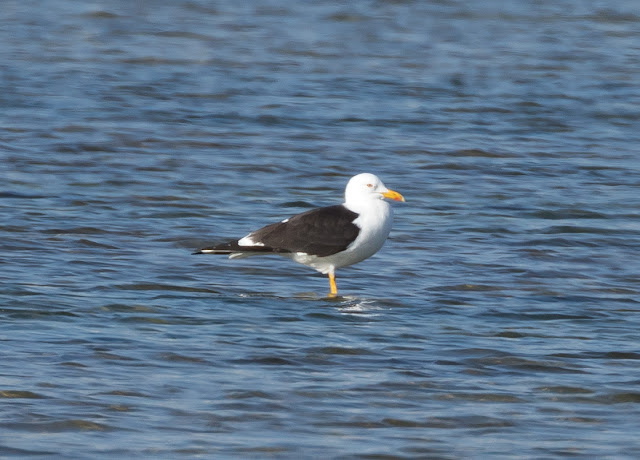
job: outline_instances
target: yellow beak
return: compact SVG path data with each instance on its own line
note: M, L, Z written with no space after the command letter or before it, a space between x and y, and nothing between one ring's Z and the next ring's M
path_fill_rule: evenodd
M405 198L399 193L393 190L388 189L388 191L382 194L385 198L388 198L397 201L405 202Z

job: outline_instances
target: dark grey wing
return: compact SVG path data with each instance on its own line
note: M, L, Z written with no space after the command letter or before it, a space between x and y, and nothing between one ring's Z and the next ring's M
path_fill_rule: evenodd
M340 204L311 210L294 216L286 221L269 225L250 234L251 239L256 243L261 243L267 248L281 252L299 252L324 257L343 251L355 240L361 229L353 222L359 215Z

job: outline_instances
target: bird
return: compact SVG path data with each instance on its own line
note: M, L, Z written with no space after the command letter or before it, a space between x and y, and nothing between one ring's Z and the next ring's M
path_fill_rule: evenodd
M219 254L228 255L230 259L241 258L259 255L276 254L313 268L323 274L328 275L330 288L329 297L337 297L336 270L362 261L372 256L380 250L389 235L392 226L393 208L386 199L399 202L405 202L403 195L386 187L376 175L369 173L362 173L351 177L346 186L343 203L309 210L251 232L242 238L196 250L193 254Z

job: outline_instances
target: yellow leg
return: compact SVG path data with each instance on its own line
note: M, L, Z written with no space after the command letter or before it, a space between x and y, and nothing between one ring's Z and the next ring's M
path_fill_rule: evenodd
M335 280L335 276L334 272L329 272L330 292L330 296L336 296L337 294L337 286Z

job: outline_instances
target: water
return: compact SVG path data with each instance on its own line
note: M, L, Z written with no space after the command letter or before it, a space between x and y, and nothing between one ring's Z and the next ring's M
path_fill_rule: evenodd
M0 456L8 458L604 458L640 457L640 220L638 145L640 141L640 9L636 0L608 3L575 1L503 2L277 2L76 2L56 0L44 2L4 2L0 28L0 148L2 159L0 242ZM337 203L351 174L372 171L408 199L397 207L392 237L376 257L337 273L341 298L327 299L328 280L309 269L278 258L240 260L190 255L191 249L244 233L311 207Z

